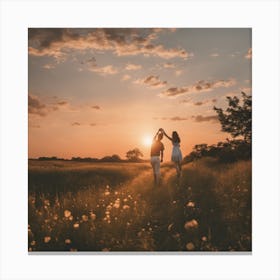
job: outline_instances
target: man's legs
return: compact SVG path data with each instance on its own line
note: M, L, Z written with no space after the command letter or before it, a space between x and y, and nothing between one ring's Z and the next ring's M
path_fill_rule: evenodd
M157 186L159 185L160 181L160 161L159 157L152 157L151 160L151 164L153 169L154 179L154 185Z

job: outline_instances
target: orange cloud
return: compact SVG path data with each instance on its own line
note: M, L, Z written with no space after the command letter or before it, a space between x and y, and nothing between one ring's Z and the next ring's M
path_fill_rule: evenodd
M199 115L195 115L197 116L192 116L192 119L196 122L209 122L207 121L214 122L218 122L218 118L217 115L205 116Z
M193 93L204 92L211 91L215 88L226 87L230 87L234 85L236 81L232 80L219 80L210 82L208 81L201 80L190 86L178 87L172 87L164 91L160 94L160 96L167 97L176 97L180 95L188 93L188 94Z
M167 49L162 45L153 42L158 38L159 32L154 29L138 29L112 28L88 30L88 32L83 32L79 29L42 28L29 28L29 54L35 56L51 56L57 59L63 59L69 50L77 50L82 51L87 49L96 50L111 51L118 56L133 55L137 55L141 54L147 56L155 56L167 59L178 57L184 58L185 59L192 55L184 49L180 48L173 48Z
M89 68L90 71L95 72L103 76L109 75L113 75L119 72L118 71L113 65L106 65L108 66L100 67L93 67Z
M167 85L167 82L165 81L161 81L158 76L151 75L143 79L137 80L133 83L145 85L149 87L156 88L158 88L163 87Z
M142 68L142 66L138 64L127 64L125 68L125 69L129 71L138 70Z

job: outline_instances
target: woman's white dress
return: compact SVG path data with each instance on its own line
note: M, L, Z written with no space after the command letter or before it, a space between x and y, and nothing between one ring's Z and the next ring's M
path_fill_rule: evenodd
M172 142L173 146L172 152L171 159L173 162L181 162L182 160L182 154L180 148L180 144L176 142Z

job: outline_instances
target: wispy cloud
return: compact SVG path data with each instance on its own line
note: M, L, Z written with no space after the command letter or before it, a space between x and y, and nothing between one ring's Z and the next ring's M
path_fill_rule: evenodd
M165 68L175 68L175 64L168 62L166 63L164 63L163 66Z
M209 55L212 57L219 57L219 54L217 53L213 53Z
M66 101L60 101L56 103L58 104L56 105L63 106L70 104Z
M28 113L31 114L42 116L46 116L48 112L47 107L44 103L42 103L38 97L30 94L28 96Z
M200 115L196 115L191 117L195 122L218 122L218 119L217 115L205 116Z
M102 108L98 105L94 105L92 106L91 107L91 108L96 110L100 110Z
M81 126L81 123L77 122L75 122L70 125L72 126Z
M159 117L154 117L154 120L158 120L171 121L184 121L190 119L186 117L173 116L175 117L161 117L157 118Z
M160 32L155 29L112 28L100 29L89 29L88 32L83 32L79 29L44 28L29 28L29 54L35 56L50 56L59 59L63 59L67 54L69 50L75 50L82 51L87 49L94 50L110 51L119 56L135 55L154 56L160 57L166 59L180 57L185 59L192 55L183 48L166 48L162 45L155 42L158 37Z
M46 64L42 67L45 69L49 69L47 70L55 68L55 65L50 63L48 64Z
M89 68L90 71L95 72L101 75L102 76L113 75L118 73L118 70L112 65L106 65L108 66L100 67L93 67Z
M167 85L167 82L165 81L161 81L158 76L150 75L143 79L139 79L135 81L134 82L134 83L139 84L145 85L152 88L159 88L163 87Z
M180 76L183 72L182 70L176 70L175 73L176 76Z
M142 68L142 66L138 64L127 64L125 68L125 69L129 71L138 70Z
M28 97L28 113L35 116L35 115L43 117L47 116L48 113L58 110L59 108L57 103L53 104L48 104L43 102L39 97L32 94L29 94Z
M216 88L220 88L223 87L227 88L232 86L235 84L235 80L223 80L209 81L201 80L195 83L196 84L180 87L173 87L169 88L161 93L160 96L167 97L175 97L188 93L188 94L195 93L211 91Z
M126 81L132 78L131 77L131 76L127 74L125 76L124 74L121 80L123 81Z
M198 101L194 101L190 99L184 99L179 102L182 103L193 105L196 106L201 106L207 104L216 103L217 101L217 99L213 98L215 99L209 99Z

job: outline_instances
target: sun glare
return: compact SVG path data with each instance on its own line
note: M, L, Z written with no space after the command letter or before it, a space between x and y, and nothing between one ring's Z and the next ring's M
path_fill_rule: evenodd
M151 146L152 142L152 137L148 135L145 135L142 140L143 145L147 147Z

